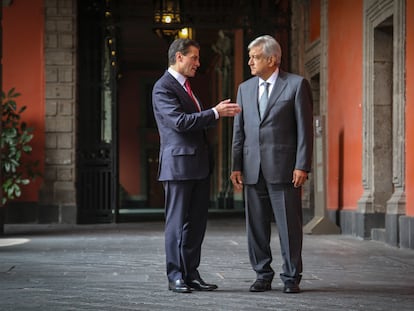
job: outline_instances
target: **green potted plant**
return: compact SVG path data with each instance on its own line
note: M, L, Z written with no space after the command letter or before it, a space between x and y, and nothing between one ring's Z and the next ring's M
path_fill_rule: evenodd
M33 137L33 128L27 126L27 124L21 120L21 115L26 109L26 105L19 108L15 100L21 93L15 92L15 88L11 88L6 95L3 91L1 95L2 113L0 142L1 152L1 160L2 204L4 205L9 201L21 196L22 190L22 186L29 184L31 180L35 179L40 174L36 170L39 161L32 161L24 156L24 154L29 154L33 151L30 143Z

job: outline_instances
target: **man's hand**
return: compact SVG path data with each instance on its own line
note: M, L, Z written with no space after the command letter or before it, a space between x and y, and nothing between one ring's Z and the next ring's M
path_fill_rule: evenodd
M230 176L230 178L233 184L235 189L237 190L241 190L243 187L243 177L241 171L233 171Z
M236 103L232 103L231 104L230 99L227 99L222 101L217 105L215 107L220 117L233 117L239 113L241 112L241 110L240 106Z
M308 175L306 171L295 169L293 173L293 177L292 182L293 183L295 188L301 187L306 181Z

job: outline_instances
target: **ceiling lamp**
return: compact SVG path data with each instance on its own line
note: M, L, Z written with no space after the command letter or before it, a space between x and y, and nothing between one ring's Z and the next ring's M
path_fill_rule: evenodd
M181 0L154 0L154 30L157 35L161 38L163 38L170 42L177 38L192 38L193 32L191 28L184 26L182 22L181 9Z

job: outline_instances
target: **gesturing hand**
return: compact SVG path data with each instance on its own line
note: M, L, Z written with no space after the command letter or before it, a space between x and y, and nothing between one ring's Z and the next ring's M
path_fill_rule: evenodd
M240 106L236 103L232 103L231 104L230 99L228 99L221 101L217 106L216 104L215 108L219 114L220 117L233 117L239 113L241 112L241 110Z

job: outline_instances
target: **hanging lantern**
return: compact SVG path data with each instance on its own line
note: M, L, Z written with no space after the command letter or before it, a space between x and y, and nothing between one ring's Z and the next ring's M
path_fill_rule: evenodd
M165 39L169 42L177 38L192 38L192 29L184 26L182 22L181 9L181 0L154 0L154 30L156 34L160 37Z

